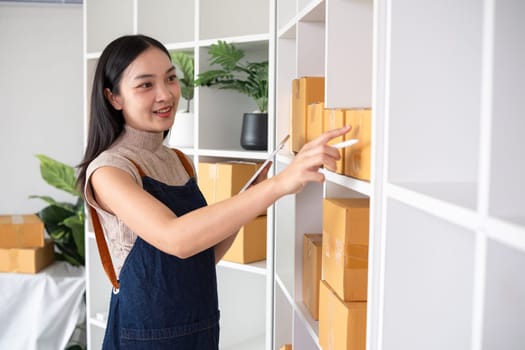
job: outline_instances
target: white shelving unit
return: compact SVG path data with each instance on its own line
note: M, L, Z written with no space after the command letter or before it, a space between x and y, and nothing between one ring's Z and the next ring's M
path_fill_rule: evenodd
M524 3L518 0L450 1L309 0L281 1L151 0L118 1L86 0L85 74L87 83L102 48L117 35L140 32L160 38L169 49L194 51L197 72L207 68L206 49L219 38L237 43L253 58L270 58L269 147L290 131L290 98L293 79L304 76L325 76L325 108L372 108L372 153L371 182L362 181L325 171L326 183L309 185L302 193L280 199L269 212L267 262L247 265L220 262L218 268L221 313L221 349L277 349L290 342L296 350L319 350L318 322L312 320L302 303L302 234L322 232L322 199L333 197L370 197L370 222L367 339L367 350L422 349L522 349L525 339L521 325L525 323L525 283L521 276L525 266L525 158L521 155L525 142L520 132L525 129L523 93L525 77ZM197 89L192 106L196 116L195 147L183 150L195 160L264 159L267 152L246 152L239 147L240 116L245 109L256 109L247 98L227 92L201 88ZM88 334L90 349L98 349L105 324L97 319L97 313L107 310L109 285L102 270L92 235L87 235L87 277ZM287 149L277 156L275 172L283 171L293 157ZM86 102L90 87L86 82Z
M299 0L277 3L276 30L276 137L289 132L291 80L303 76L325 76L325 108L372 108L372 175L370 183L324 171L326 182L323 186L310 185L303 193L281 199L275 206L275 273L274 350L286 343L293 343L293 349L319 349L318 325L304 310L301 293L302 236L306 233L321 232L321 204L324 197L369 197L371 202L367 326L367 349L522 349L525 343L525 336L520 326L525 320L525 286L521 273L525 267L525 162L521 153L525 147L523 109L525 43L522 39L525 25L521 18L525 5L518 0L454 1ZM291 157L283 152L278 158L277 171L285 169Z
M273 22L274 4L269 0L240 1L232 0L118 0L109 2L102 0L84 0L85 39L85 116L87 126L91 82L97 61L105 45L120 35L138 33L149 35L161 41L170 50L180 50L193 52L195 60L195 73L207 69L207 49L219 39L232 42L245 51L248 59L253 60L269 59L271 72L275 64L270 58L273 42ZM272 302L272 262L264 261L245 265L221 261L217 267L221 324L220 348L228 350L247 349L266 349L270 346L272 333L272 318L270 313ZM240 137L242 113L256 109L255 104L248 98L237 93L207 88L198 88L190 106L196 117L194 147L182 149L197 163L201 160L215 160L236 159L257 160L266 159L267 152L243 150L240 146ZM104 318L108 309L111 287L101 265L92 229L88 228L86 237L87 271L88 349L100 349L106 324ZM272 253L272 225L268 225L268 254ZM273 113L269 111L269 130L274 130ZM268 141L270 151L274 141L274 134L270 131ZM270 88L273 88L274 73L270 73ZM269 108L273 108L273 101L269 101ZM267 220L273 220L270 212Z

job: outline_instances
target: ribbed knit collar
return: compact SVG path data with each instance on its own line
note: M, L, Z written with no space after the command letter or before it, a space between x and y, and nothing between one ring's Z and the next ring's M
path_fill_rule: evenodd
M151 151L157 150L163 143L163 132L150 132L136 129L126 124L124 126L123 134L122 132L120 143L124 145L132 146Z

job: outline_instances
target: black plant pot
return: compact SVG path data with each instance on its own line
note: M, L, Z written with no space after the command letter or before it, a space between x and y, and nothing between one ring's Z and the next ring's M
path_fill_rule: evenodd
M247 150L267 150L268 130L268 113L244 113L243 118L240 143L242 147Z

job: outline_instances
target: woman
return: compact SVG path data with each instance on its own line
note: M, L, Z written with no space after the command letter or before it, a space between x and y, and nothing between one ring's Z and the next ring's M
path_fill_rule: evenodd
M349 127L330 131L305 146L283 172L268 179L258 179L258 183L233 198L208 206L197 186L191 165L185 156L162 145L164 134L173 124L180 96L180 89L169 53L163 45L155 39L141 35L119 37L109 44L101 54L94 77L88 139L85 155L79 167L79 184L84 189L85 199L92 209L92 218L97 228L100 220L113 259L105 256L105 239L98 240L102 260L110 262L104 266L114 285L103 349L218 349L219 319L215 266L230 246L239 228L251 221L281 196L298 192L310 181L320 182L325 179L318 169L322 166L333 170L340 155L336 149L326 145L328 141L347 132Z

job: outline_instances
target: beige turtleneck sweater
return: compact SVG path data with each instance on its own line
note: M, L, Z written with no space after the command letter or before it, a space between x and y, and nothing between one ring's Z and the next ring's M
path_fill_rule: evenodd
M120 271L137 237L119 218L105 211L99 206L94 197L90 181L90 177L96 169L106 166L116 167L127 172L134 178L138 185L142 187L142 181L138 171L130 160L139 165L146 175L165 184L176 186L183 185L189 180L189 176L186 172L176 153L164 145L162 133L155 133L137 130L125 124L124 131L112 145L89 164L87 171L87 179L84 191L87 202L96 209L107 240L115 269L115 273L119 276Z

